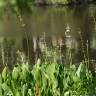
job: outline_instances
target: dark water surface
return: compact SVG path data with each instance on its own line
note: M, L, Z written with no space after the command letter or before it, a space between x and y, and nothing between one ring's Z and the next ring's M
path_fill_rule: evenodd
M38 57L41 52L41 48L42 50L44 46L44 37L47 47L51 48L51 46L61 46L61 50L63 55L65 56L64 58L68 57L70 56L66 53L70 52L67 50L70 49L72 50L72 60L73 62L77 62L83 60L84 58L84 53L86 58L87 57L91 59L96 59L96 6L94 5L90 5L88 6L70 7L59 7L55 8L51 7L34 7L32 13L29 13L31 14L26 13L22 15L24 25L25 24L27 25L23 28L22 29L21 24L19 21L18 17L9 10L3 12L2 18L0 20L0 42L2 42L5 37L7 40L11 40L15 41L15 44L12 43L14 47L15 48L11 47L11 49L9 44L9 49L7 49L11 51L17 49L23 50L28 56L28 48L29 50L29 55L33 60L36 56ZM8 56L15 57L10 52ZM14 62L14 59L13 61L10 62ZM65 60L68 61L68 59Z

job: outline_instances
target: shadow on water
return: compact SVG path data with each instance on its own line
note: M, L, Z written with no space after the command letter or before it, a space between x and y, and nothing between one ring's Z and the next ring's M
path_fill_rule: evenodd
M50 50L53 48L55 50L60 50L61 54L57 54L56 58L59 63L60 59L62 62L66 64L66 65L70 63L69 61L71 61L71 63L77 63L85 59L85 57L91 59L96 59L96 42L95 44L96 38L96 7L93 5L89 5L91 6L85 6L87 7L82 6L71 8L66 7L58 8L54 8L44 7L44 9L39 7L34 7L33 10L32 14L31 14L26 13L22 15L23 20L26 25L22 31L22 27L21 29L19 21L15 14L14 16L10 11L9 13L5 12L3 15L1 20L0 21L1 28L0 29L0 38L6 38L6 40L12 40L15 42L14 45L16 47L14 47L9 44L10 48L8 49L7 49L9 53L8 54L8 58L10 57L17 57L14 55L15 56L11 55L14 53L15 55L16 53L17 48L18 49L25 52L25 53L28 57L28 49L29 51L29 56L31 60L29 61L34 62L38 57L42 57L43 59L43 53L44 47L46 50L46 48ZM12 64L11 65L15 62L14 59L10 59L13 60L11 63L9 58L8 60L8 64ZM26 37L24 31L25 30L27 34L27 38L28 37L26 40ZM27 39L28 39L28 47L27 44ZM13 52L12 54L10 53L12 51Z

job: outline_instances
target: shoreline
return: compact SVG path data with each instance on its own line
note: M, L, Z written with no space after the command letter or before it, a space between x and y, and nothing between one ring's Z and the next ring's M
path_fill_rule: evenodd
M68 4L58 3L53 3L55 4L51 3L34 3L33 6L36 6L41 7L46 6L44 7L48 6L51 7L49 6L57 7L61 7L70 6L68 7L72 6L76 6L85 5L90 5L91 4L96 5L96 1L92 2L93 1L89 1L85 3L79 2L75 3L73 2Z

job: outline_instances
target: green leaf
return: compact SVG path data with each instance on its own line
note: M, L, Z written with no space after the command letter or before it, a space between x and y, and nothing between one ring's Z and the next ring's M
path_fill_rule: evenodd
M2 72L2 78L5 82L7 80L8 74L8 69L5 65L5 67Z
M19 76L20 72L20 71L18 67L14 67L12 74L12 78L15 80L17 80Z
M29 74L29 67L28 63L24 64L23 64L21 68L22 68L21 76L22 80L28 80Z
M22 96L26 96L27 95L27 91L28 87L27 84L24 84L22 87L21 92L22 90Z
M32 90L30 89L28 89L28 96L33 96Z
M15 96L21 96L20 90L19 92L18 89L15 93Z
M85 77L86 75L86 68L85 64L83 64L81 63L78 68L76 73L79 78L81 79Z
M10 88L6 83L3 83L2 86L1 86L4 93L4 96L13 96L13 93Z

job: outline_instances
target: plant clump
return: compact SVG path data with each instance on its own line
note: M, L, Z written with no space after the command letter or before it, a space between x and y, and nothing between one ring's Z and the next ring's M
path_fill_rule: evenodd
M40 58L35 65L31 68L30 69L30 65L27 63L20 64L16 64L13 69L14 70L10 72L6 66L5 67L0 75L0 96L95 96L96 94L96 77L92 75L91 71L87 68L86 64L81 62L78 68L74 65L70 65L69 67L65 67L61 64L59 64L56 62L41 62Z

